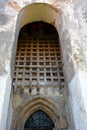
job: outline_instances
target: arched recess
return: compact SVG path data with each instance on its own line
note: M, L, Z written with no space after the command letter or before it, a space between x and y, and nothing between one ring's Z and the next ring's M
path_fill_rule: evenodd
M38 110L42 110L44 112L48 115L49 115L49 116L52 120L54 122L55 128L60 128L58 129L63 128L61 129L65 128L64 129L68 127L67 124L66 119L64 113L61 112L60 107L59 109L57 104L57 107L53 102L53 101L48 98L44 97L46 96L42 96L36 95L38 96L34 96L32 99L25 103L20 107L16 108L16 110L15 110L17 115L16 116L15 120L13 121L12 130L13 130L13 128L16 130L16 129L18 130L22 129L20 130L23 130L25 123L28 118L29 117L35 112Z
M64 113L62 113L60 109L56 106L55 105L54 103L49 103L49 100L46 100L45 97L43 101L42 99L44 98L39 97L39 101L37 98L35 98L32 100L28 102L24 105L21 106L21 108L18 108L14 110L14 114L16 110L17 114L18 112L18 115L16 115L16 119L14 121L12 125L12 130L14 129L21 130L19 129L23 130L25 121L26 121L29 116L34 112L40 109L41 110L48 114L53 121L55 125L56 128L66 128L67 126L66 119ZM18 37L19 32L22 27L28 23L34 22L37 21L43 21L51 24L55 26L57 31L59 28L59 32L61 35L61 29L60 31L61 26L59 26L63 23L60 24L61 18L60 19L56 19L59 18L60 11L52 6L52 5L47 4L43 3L34 3L36 4L32 4L25 7L19 12L17 24L17 29L16 33L17 37L16 38ZM60 16L62 17L61 14Z

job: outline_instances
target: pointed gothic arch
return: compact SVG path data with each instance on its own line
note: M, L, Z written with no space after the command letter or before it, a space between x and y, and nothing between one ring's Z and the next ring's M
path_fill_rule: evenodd
M54 128L54 124L50 117L43 111L42 110L38 110L32 114L26 121L24 127L25 130L30 128L31 129L41 129L52 128L50 129Z
M43 111L42 110L38 110L35 112L29 117L28 118L25 123L24 128L25 130L29 129L33 129L31 130L36 129L38 129L36 130L41 129L48 129L46 128L53 129L55 127L53 122L49 116Z
M35 112L39 110L41 110L47 114L48 116L49 114L49 116L53 122L55 126L55 128L67 128L67 124L65 115L58 106L55 105L52 100L49 99L44 96L38 96L40 95L36 96L35 96L31 99L25 103L20 107L16 108L16 117L14 121L12 122L15 123L11 126L14 126L12 127L18 130L21 130L19 129L23 130L25 123L28 118L29 117Z

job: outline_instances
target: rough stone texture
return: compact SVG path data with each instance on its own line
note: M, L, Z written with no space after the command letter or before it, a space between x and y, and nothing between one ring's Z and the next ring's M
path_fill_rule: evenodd
M69 95L67 96L66 97L66 103L67 113L71 113L71 115L66 117L68 121L70 128L69 126L68 130L83 130L81 129L87 130L87 123L86 125L87 119L87 105L86 101L87 97L87 86L86 88L87 81L86 76L87 78L87 5L87 1L77 0L71 0L73 1L65 0L44 0L19 0L11 1L1 0L0 3L0 55L0 89L1 87L0 95L0 130L6 130L7 122L7 118L9 106L10 97L11 89L12 76L16 47L17 39L21 23L17 23L17 19L20 15L21 13L20 21L24 19L21 18L24 16L23 7L32 3L39 2L44 3L48 3L52 5L52 9L54 7L57 12L57 14L54 20L54 21L50 19L50 21L56 28L59 34L61 44L63 53L64 70L65 74L66 84L66 90L65 95ZM51 17L51 12L49 12L46 16L50 15Z
M13 121L12 125L11 130L20 129L18 130L23 129L24 123L29 116L31 114L37 110L40 109L47 113L51 118L53 120L56 127L56 128L60 128L61 125L61 128L66 128L67 126L67 124L65 116L66 114L65 115L64 104L64 98L61 97L61 98L58 96L52 95L54 96L43 95L45 94L41 95L32 95L28 96L30 95L25 93L21 95L15 95L14 98L15 101L12 102L14 102L13 106L14 104L13 110L14 112L13 117ZM21 117L21 122L20 120ZM62 101L62 105L61 103Z

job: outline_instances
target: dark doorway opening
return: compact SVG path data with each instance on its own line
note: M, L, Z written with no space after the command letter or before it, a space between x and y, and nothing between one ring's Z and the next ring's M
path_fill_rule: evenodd
M34 112L27 120L24 126L24 130L53 130L54 126L54 124L50 117L44 112L41 110L37 110L39 111Z

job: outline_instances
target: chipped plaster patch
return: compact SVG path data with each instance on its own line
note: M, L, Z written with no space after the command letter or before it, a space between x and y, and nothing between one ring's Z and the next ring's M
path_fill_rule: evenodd
M7 4L17 11L19 11L21 8L19 4L17 2L14 1L10 2Z

